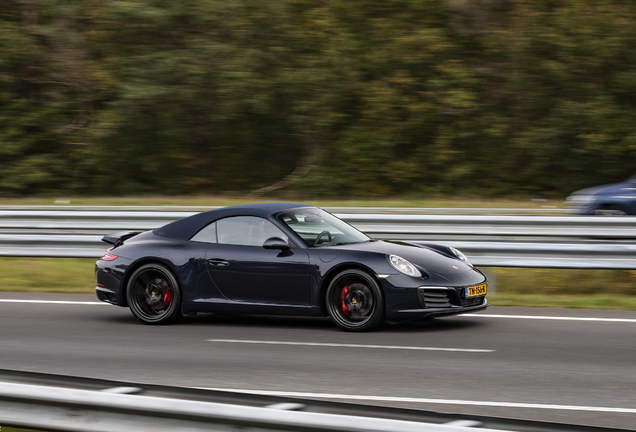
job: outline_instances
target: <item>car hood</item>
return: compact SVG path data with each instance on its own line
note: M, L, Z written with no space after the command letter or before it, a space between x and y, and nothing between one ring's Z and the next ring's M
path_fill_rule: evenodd
M473 267L451 254L445 246L432 245L430 246L397 241L389 241L377 240L369 242L335 246L333 250L348 250L374 252L388 255L392 254L400 256L428 273L443 274L448 274L449 271L463 273L476 270Z
M602 185L579 190L570 195L607 195L612 194L618 192L627 187L633 187L633 184L625 183L618 183L614 184Z

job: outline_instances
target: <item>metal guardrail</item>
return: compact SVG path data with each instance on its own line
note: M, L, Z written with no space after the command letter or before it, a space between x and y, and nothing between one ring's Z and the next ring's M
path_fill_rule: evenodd
M259 432L288 431L336 432L345 431L396 432L467 432L471 431L498 432L623 432L619 429L566 423L557 423L470 414L450 413L345 402L259 394L172 386L23 371L0 369L0 426L12 426L50 430L96 432L120 430L140 432L162 430L195 431L203 430Z
M621 432L621 430L600 427L496 417L478 414L443 413L415 408L405 408L326 400L315 398L310 399L285 396L264 395L259 393L249 393L173 386L102 379L6 369L0 369L0 387L6 382L59 388L89 390L108 393L131 394L159 397L170 400L192 400L225 404L283 410L290 410L311 413L343 414L348 416L369 419L381 418L399 420L404 420L425 424L487 428L499 431L568 432ZM8 424L2 416L1 410L3 399L0 395L0 426Z
M526 432L628 432L623 429L610 428L580 424L516 419L510 416L496 417L480 414L443 413L416 408L400 408L388 405L370 405L316 398L303 398L228 391L174 386L63 375L6 369L0 369L0 389L5 383L28 384L53 388L89 390L94 392L116 394L130 394L159 397L169 401L175 400L209 402L244 407L258 407L273 410L290 410L311 413L339 414L369 421L380 419L404 420L422 425L441 425L446 426L445 432L451 432L448 426L461 427L475 427L471 431L495 430L499 432L513 431ZM0 426L41 427L30 423L23 422L10 424L2 411L4 401L14 396L0 393ZM66 406L70 420L65 427L71 427L77 407ZM35 396L32 392L30 397L21 401L28 404ZM33 413L26 420L31 421L37 412L28 411ZM76 426L73 430L85 431L88 429ZM33 410L38 403L33 403L29 408ZM45 429L54 429L48 422ZM207 431L213 429L208 423ZM312 430L307 427L301 430Z
M0 423L4 425L65 431L105 432L122 431L153 432L159 430L200 431L204 430L257 432L272 431L355 432L468 432L476 430L459 424L437 424L379 418L320 413L286 411L284 406L256 407L128 394L142 389L133 387L123 387L97 391L12 383L0 383ZM506 432L501 430L479 428L484 432Z
M176 430L183 431L207 430L224 431L329 431L426 432L467 432L471 431L510 432L627 432L622 429L528 420L470 414L450 413L316 399L310 399L160 385L23 371L0 369L0 426L14 426L50 430L91 432Z
M373 213L370 209L340 208L327 208L373 238L441 243L462 249L476 265L487 266L520 267L636 269L636 217L601 217L524 215L440 214L389 213L391 209L383 209L384 213ZM95 257L100 257L108 246L100 241L103 235L115 230L149 230L197 212L172 209L163 211L108 207L82 207L74 210L56 210L36 208L0 210L0 256Z

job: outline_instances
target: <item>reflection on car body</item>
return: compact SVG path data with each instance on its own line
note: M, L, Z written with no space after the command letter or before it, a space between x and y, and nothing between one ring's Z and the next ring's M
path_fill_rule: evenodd
M441 245L374 240L322 209L294 203L268 203L229 207L203 212L147 232L115 232L103 238L114 246L96 263L97 296L100 300L116 305L129 307L135 316L144 323L159 324L171 322L183 315L198 312L251 313L320 316L329 316L337 326L349 331L371 330L386 320L417 319L471 312L487 308L487 280L459 250Z

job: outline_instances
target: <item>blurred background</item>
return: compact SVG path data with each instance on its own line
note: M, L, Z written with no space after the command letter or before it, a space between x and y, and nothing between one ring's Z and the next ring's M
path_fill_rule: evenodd
M562 197L581 187L618 181L634 174L636 143L636 3L613 0L283 0L272 2L237 0L1 0L0 13L0 196L187 194L289 194L310 197L478 196L487 197Z

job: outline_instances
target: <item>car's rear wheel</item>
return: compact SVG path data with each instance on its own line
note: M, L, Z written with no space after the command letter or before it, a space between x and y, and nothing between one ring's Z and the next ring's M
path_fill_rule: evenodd
M326 292L326 307L333 322L345 331L367 331L376 328L384 319L384 297L378 284L372 276L366 272L355 269L349 269L338 274L331 282Z
M134 316L146 324L166 324L174 321L180 317L181 301L181 292L177 280L169 269L160 264L154 263L143 265L134 271L129 280L127 287L127 299L129 307Z

